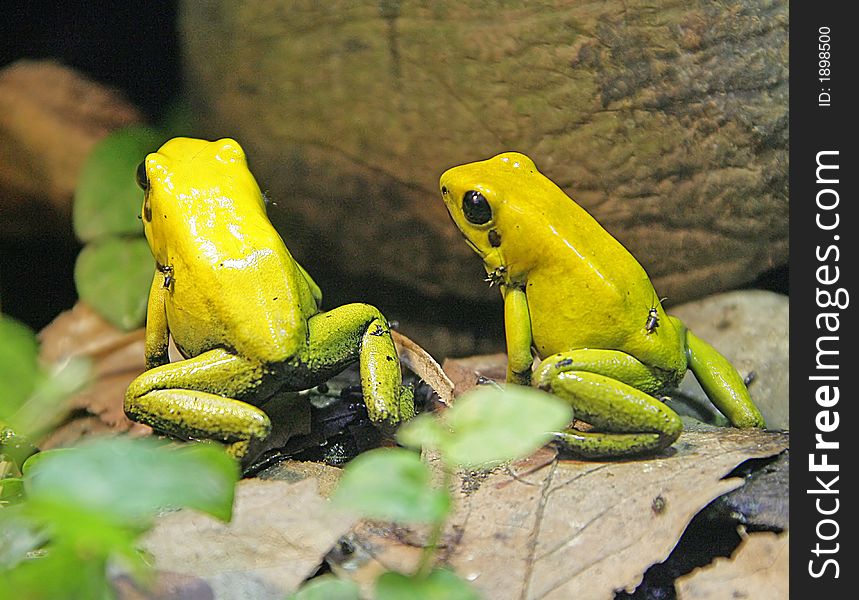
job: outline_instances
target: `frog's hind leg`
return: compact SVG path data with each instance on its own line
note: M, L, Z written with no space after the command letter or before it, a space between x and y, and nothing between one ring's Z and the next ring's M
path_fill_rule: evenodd
M575 416L594 426L598 432L583 432L570 428L556 434L557 440L576 454L590 458L620 457L657 452L671 445L679 436L682 430L682 422L676 413L650 394L662 388L662 381L645 365L631 356L620 351L583 349L553 355L542 361L535 375L535 384L567 400L573 408Z
M317 375L332 376L357 359L359 363L361 382L364 399L370 419L377 424L395 425L414 416L413 390L403 385L399 360L387 321L378 309L370 305L356 303L338 307L326 312L315 315L308 320L309 345L308 356L303 359L309 372Z
M696 336L674 317L668 317L675 320L686 333L686 350L689 367L711 401L730 421L737 428L764 427L764 418L753 402L742 377L729 361L712 346Z
M229 452L240 459L247 453L251 441L264 439L268 436L271 426L269 419L265 413L256 407L234 398L253 392L263 377L262 367L218 348L186 360L168 364L148 370L135 379L128 388L125 399L125 412L132 420L149 425L162 432L184 438L212 439L226 443Z

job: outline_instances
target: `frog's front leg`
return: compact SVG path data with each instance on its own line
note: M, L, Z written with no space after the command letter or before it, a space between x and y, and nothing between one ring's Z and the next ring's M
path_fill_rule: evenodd
M402 374L396 349L386 320L379 310L371 305L356 303L338 307L326 312L315 315L308 320L308 349L299 366L288 378L299 388L313 385L336 374L358 359L362 390L369 417L374 423L394 426L414 416L413 389L402 385Z
M553 355L543 360L535 374L535 385L567 400L573 408L575 416L594 426L598 432L584 433L571 428L556 434L557 439L575 453L591 458L617 457L656 452L671 445L679 436L682 430L682 422L676 413L650 394L658 392L662 387L662 381L651 369L630 355L614 350L580 349Z
M689 367L711 401L729 420L736 428L765 427L763 416L753 402L743 379L730 362L708 343L700 339L687 329L679 319L669 316L686 336L686 352Z
M145 334L145 368L149 369L169 363L168 349L169 339L169 329L167 321L165 302L169 291L169 282L166 278L165 272L160 267L155 270L148 298Z
M512 285L503 285L502 290L504 297L504 308L505 330L507 353L507 363L506 382L527 386L531 384L531 373L533 364L531 323L530 314L526 293L523 287Z
M271 426L269 419L263 411L236 398L258 392L265 373L263 366L220 349L215 349L185 360L156 367L145 372L133 381L126 392L125 412L131 419L151 426L157 430L179 437L217 440L228 444L227 450L239 459L246 454L252 440L262 440L268 436Z

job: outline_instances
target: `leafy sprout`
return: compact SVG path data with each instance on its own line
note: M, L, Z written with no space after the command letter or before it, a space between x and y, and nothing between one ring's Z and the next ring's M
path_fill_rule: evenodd
M433 567L434 555L452 505L450 489L453 471L458 468L490 468L530 454L551 439L552 433L566 426L573 416L568 404L551 395L535 389L512 385L505 388L484 386L465 394L443 415L425 413L403 425L396 436L402 445L415 449L423 448L437 452L443 465L441 483L434 483L433 471L414 451L403 449L379 449L366 452L347 465L333 499L337 505L360 513L366 517L400 522L429 523L432 528L416 574L412 575L392 572L385 573L376 582L376 600L410 597L421 600L450 599L470 600L477 597L471 586L450 571Z

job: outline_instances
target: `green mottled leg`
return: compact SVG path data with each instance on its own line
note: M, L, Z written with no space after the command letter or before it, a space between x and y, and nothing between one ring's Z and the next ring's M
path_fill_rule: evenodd
M502 288L504 295L505 331L507 351L507 365L506 382L527 386L531 384L533 357L531 348L532 344L532 339L530 313L526 293L521 287L505 286Z
M362 389L369 417L373 422L395 425L414 416L413 389L402 386L402 375L399 361L386 319L375 307L364 304L348 304L317 315L308 320L309 340L308 356L304 361L311 374L326 377L335 374L358 358L359 362Z
M599 431L584 433L571 428L556 434L557 439L575 453L591 458L619 457L656 452L672 444L682 432L682 421L673 411L651 395L662 387L662 382L648 367L628 354L616 351L583 349L553 355L543 361L535 374L535 384L568 401L573 408L576 417L593 425Z
M267 438L271 426L267 415L258 408L234 398L253 391L262 379L262 367L222 350L212 350L193 358L157 367L146 371L133 381L126 392L125 412L131 419L151 426L160 431L183 438L212 439L227 443L229 451L239 459L246 453L251 440Z
M735 368L711 345L697 337L690 331L686 330L687 356L689 367L714 405L726 416L736 428L765 427L763 416L753 403L743 379Z

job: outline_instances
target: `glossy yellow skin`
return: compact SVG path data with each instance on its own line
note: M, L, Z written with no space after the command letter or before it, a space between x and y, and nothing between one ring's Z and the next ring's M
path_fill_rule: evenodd
M148 302L145 345L147 371L132 382L126 394L125 411L133 419L179 437L215 439L225 443L236 457L246 456L252 442L265 439L271 429L269 418L257 407L277 393L305 389L320 384L356 360L360 362L362 387L370 418L376 423L394 425L414 414L411 389L401 385L400 366L386 320L372 305L352 304L320 313L321 292L307 272L295 261L267 217L264 200L238 143L228 138L213 142L177 137L147 156L137 175L145 192L141 214L145 234L157 264ZM170 336L187 360L169 364L167 349Z
M675 442L683 427L679 417L653 395L676 386L690 366L714 404L738 427L763 427L763 418L751 400L741 375L716 350L693 335L679 320L666 314L646 272L631 254L592 217L535 167L527 156L509 151L487 160L455 167L442 174L440 186L447 209L468 243L482 259L490 282L499 284L504 301L508 359L508 382L526 385L532 383L568 399L579 418L595 426L595 432L583 433L571 428L558 434L558 438L577 453L592 457L611 457L659 451ZM463 206L464 197L478 191L488 209L469 220ZM533 350L542 360L532 379Z

